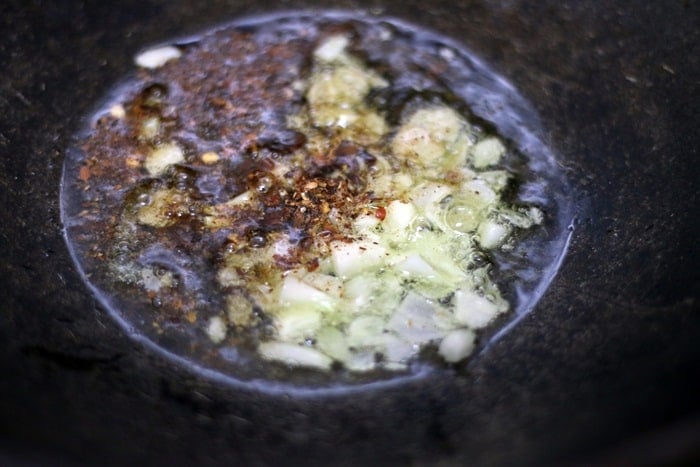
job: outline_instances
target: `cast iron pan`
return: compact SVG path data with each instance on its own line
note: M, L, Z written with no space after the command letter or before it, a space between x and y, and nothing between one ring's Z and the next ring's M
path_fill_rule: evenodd
M88 292L66 250L59 213L59 184L64 152L82 119L116 80L132 67L132 56L143 46L186 35L243 15L320 6L319 2L186 1L50 2L12 0L0 6L0 156L0 464L188 464L269 465L452 464L630 463L698 460L700 440L698 270L698 194L700 16L697 2L656 2L378 1L359 6L433 29L467 46L515 85L534 106L542 119L543 138L559 157L571 182L576 221L569 250L559 273L534 311L506 336L471 364L469 378L443 374L394 387L342 396L302 397L264 394L234 388L184 369L129 339ZM359 8L354 2L333 2L333 8Z

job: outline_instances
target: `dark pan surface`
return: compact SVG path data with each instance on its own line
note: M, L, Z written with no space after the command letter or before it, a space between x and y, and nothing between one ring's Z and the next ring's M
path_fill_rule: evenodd
M62 237L58 195L63 156L71 136L109 87L130 68L133 55L144 46L188 34L242 15L313 6L319 2L169 2L149 0L119 2L28 2L9 0L0 7L0 204L0 463L219 464L409 464L535 464L567 461L617 463L698 459L700 335L698 252L698 193L700 10L696 2L519 2L375 2L364 6L430 28L466 45L517 86L541 115L544 141L559 155L573 185L571 196L577 212L571 246L558 276L533 312L485 354L472 361L468 379L446 374L388 389L343 396L305 398L266 395L235 389L186 371L128 339L91 296L71 262ZM334 7L354 8L352 2L339 2Z

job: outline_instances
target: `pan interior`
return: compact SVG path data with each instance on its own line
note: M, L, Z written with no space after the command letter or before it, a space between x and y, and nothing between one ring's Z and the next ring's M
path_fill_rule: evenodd
M247 57L255 63L256 45L274 51L287 72L309 73L309 57L321 38L341 35L350 39L352 51L389 81L391 92L368 96L397 126L405 109L419 105L449 105L482 131L496 135L506 142L507 153L498 168L516 174L504 196L515 205L535 206L545 214L542 225L520 234L510 248L491 250L486 256L492 276L511 309L480 332L476 348L484 350L532 309L555 274L571 233L571 203L566 199L567 183L554 155L540 139L539 121L531 105L518 94L516 87L498 75L472 53L444 37L389 18L368 17L334 13L326 15L271 16L243 20L186 40L172 40L164 50L177 55L197 57L203 69L177 68L172 62L148 72L142 69L119 80L91 117L89 126L78 133L66 159L62 183L62 211L68 244L83 277L105 308L132 337L188 368L235 385L254 386L263 390L341 390L396 383L447 369L428 349L401 371L381 370L359 373L339 367L328 371L308 370L262 360L231 331L218 343L207 337L207 327L225 305L225 296L217 284L216 265L226 247L227 234L210 235L207 248L188 251L187 244L207 236L190 223L167 242L146 245L143 240L153 229L136 228L133 243L123 230L135 227L120 222L130 202L139 202L133 187L160 183L138 155L145 143L120 126L121 113L133 108L132 102L183 101L184 83L207 82L207 61L216 61L235 70ZM184 149L170 169L171 183L190 186L199 201L213 202L232 198L240 187L228 185L225 171L208 178L209 166L202 154L226 155L249 164L262 163L264 150L275 157L286 150L272 144L252 156L243 143L246 132L284 126L286 115L304 102L303 98L282 105L272 91L258 109L234 108L237 101L250 103L243 94L227 101L209 94L205 108L208 114L196 133L188 132L174 114L171 135ZM127 279L114 271L141 268L136 278ZM175 293L164 296L156 282L168 282ZM467 372L468 364L463 362L450 366L450 371ZM275 81L262 70L260 83ZM251 127L237 122L252 118L256 121ZM133 146L109 146L130 139ZM228 110L228 120L222 125L220 115ZM240 37L250 49L242 54ZM110 139L107 134L124 136ZM231 165L233 171L244 166Z

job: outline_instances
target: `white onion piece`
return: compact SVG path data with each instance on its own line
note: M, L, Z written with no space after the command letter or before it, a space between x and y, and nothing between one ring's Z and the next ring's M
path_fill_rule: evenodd
M281 304L286 306L291 305L313 303L326 307L332 306L333 300L331 296L312 286L303 282L291 274L284 278L280 292L279 300Z
M301 366L318 368L328 370L333 362L331 358L316 350L311 348L298 345L274 341L262 342L258 349L261 356L266 359L279 361L294 366Z
M498 247L502 244L510 232L510 226L491 220L486 220L480 224L477 232L480 245L484 248L491 249Z
M403 339L409 342L419 344L428 342L442 337L446 332L440 324L437 306L414 292L409 292L387 324L387 328L395 332Z
M331 254L333 266L336 273L339 277L350 277L364 270L373 269L380 265L384 260L387 254L384 247L374 242L357 240L350 243L338 241L331 243Z
M480 169L497 164L507 149L498 138L490 137L481 141L474 146L472 150L473 164L475 168Z
M457 321L462 324L474 329L485 327L500 311L498 306L487 299L472 291L461 289L455 292L455 307L454 314Z
M474 348L475 335L473 331L465 329L458 329L447 334L441 341L438 351L445 361L452 363L462 360L471 354Z
M307 336L313 335L321 327L321 312L315 309L309 308L284 308L277 313L274 319L278 337L284 341L294 342L303 340Z

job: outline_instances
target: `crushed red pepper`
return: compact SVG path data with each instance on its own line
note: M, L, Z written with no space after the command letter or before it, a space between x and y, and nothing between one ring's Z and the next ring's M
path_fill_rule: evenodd
M252 238L280 233L294 232L293 246L288 255L275 257L279 266L285 271L305 263L310 271L318 267L318 257L308 258L308 248L311 238L319 238L327 242L336 240L351 241L343 229L337 228L328 218L332 207L342 213L345 218L352 219L367 211L369 205L374 199L371 193L365 190L366 175L376 160L355 145L344 140L327 152L308 159L308 167L297 167L278 177L273 173L276 164L272 158L260 162L260 167L266 167L271 171L255 170L246 176L248 189L255 192L255 200L244 205L229 206L224 204L217 207L218 220L225 219L218 227L234 231L233 241L250 245ZM261 247L266 242L257 240ZM365 163L357 163L358 158Z

